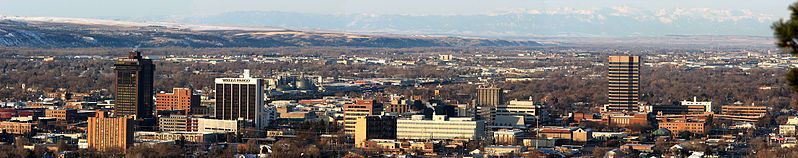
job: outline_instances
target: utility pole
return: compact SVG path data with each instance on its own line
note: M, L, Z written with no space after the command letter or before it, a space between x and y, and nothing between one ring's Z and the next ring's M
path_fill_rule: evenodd
M540 135L539 132L540 134L539 120L539 116L537 115L535 116L536 122L536 136L535 145L535 149L536 151L539 147L538 142L539 144L540 139Z

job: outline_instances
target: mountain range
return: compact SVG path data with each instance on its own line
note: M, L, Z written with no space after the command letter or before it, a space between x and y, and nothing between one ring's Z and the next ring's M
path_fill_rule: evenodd
M253 27L248 26L240 27L154 22L130 22L126 21L74 18L26 17L0 16L0 46L17 47L65 48L78 47L166 47L170 46L185 47L272 47L295 46L337 46L360 47L388 47L392 48L425 47L474 46L540 46L540 43L533 41L504 40L479 38L467 38L444 36L420 36L381 34L377 35L361 34L355 34L343 32L319 31L302 31L269 27Z
M730 10L706 8L680 8L653 10L645 10L620 6L620 7L591 9L553 8L544 10L526 9L513 9L505 11L466 15L399 15L391 14L385 15L360 13L356 14L325 14L273 11L238 11L204 16L168 17L157 17L139 18L138 20L172 21L197 24L227 24L261 26L273 26L286 28L332 30L363 33L424 34L508 38L506 37L538 37L542 36L573 37L590 37L656 36L675 35L727 35L768 36L772 34L769 26L779 18L773 15L754 12L750 10Z

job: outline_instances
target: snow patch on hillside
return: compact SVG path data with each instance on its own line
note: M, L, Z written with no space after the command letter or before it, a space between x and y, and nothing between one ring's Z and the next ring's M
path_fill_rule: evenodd
M49 17L33 17L11 16L0 16L0 20L24 21L31 22L67 23L71 24L92 25L117 26L128 27L150 27L154 26L181 29L185 29L195 31L213 31L230 30L253 31L285 31L286 29L270 27L254 26L226 26L206 25L184 24L165 22L136 22L112 20L100 19L78 18Z

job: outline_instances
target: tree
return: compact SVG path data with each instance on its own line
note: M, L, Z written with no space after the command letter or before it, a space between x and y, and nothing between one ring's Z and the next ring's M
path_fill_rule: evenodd
M236 154L233 150L235 149L232 147L224 147L221 145L212 145L209 151L206 153L202 155L197 156L199 157L206 158L234 158L232 157Z
M305 154L302 156L307 157L321 157L321 152L319 148L315 145L309 145L306 147L305 148L303 152Z
M773 24L771 27L774 31L774 35L776 39L776 45L784 51L793 55L798 55L798 1L787 8L792 12L789 20L781 19ZM798 92L798 68L791 68L786 75L786 79L788 83L794 91Z
M148 144L142 144L129 148L126 154L126 157L141 158L157 157L162 158L175 158L184 157L186 151L174 145L170 144L162 143L152 145Z
M634 132L638 133L642 133L642 132L651 130L653 127L651 125L647 124L633 124L629 126L628 129L632 130Z
M277 157L300 157L301 149L299 149L297 143L296 145L296 141L294 141L287 139L283 139L274 143L272 147L272 156Z
M655 146L654 150L659 153L664 153L668 150L670 143L669 144L667 138L659 137L655 139Z
M15 150L15 147L10 145L0 144L0 151L4 151L2 152L0 152L0 157L6 158L17 157L26 157L26 155L22 155L18 152L9 152Z
M592 156L597 158L604 157L604 156L607 152L611 150L611 148L603 147L597 147L595 148L594 148L592 152Z
M689 131L682 131L678 133L679 138L684 139L691 139L695 134Z
M243 148L239 150L239 152L249 154L258 154L260 151L260 146L257 141L256 139L250 139L245 142L247 143L242 146Z

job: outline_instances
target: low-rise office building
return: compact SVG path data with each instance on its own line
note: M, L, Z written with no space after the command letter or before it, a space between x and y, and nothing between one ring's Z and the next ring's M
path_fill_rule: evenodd
M586 142L592 139L592 130L590 129L583 128L579 128L575 130L574 129L572 139L574 141L582 142Z
M170 115L168 116L163 116L159 117L159 121L158 122L160 131L181 132L194 132L198 131L198 118L194 118L190 116L182 115Z
M649 125L650 123L648 114L644 113L624 114L626 113L604 113L602 116L602 122L612 126L624 127L628 127L632 125Z
M572 140L573 138L573 132L579 128L573 127L545 127L537 129L538 134L541 138L552 139L563 139Z
M135 132L134 136L135 140L142 142L161 142L184 141L192 143L214 143L224 141L226 140L224 133L197 132L147 132L142 131L138 132Z
M343 112L344 114L343 119L345 133L351 135L355 134L355 126L357 118L363 117L371 115L379 115L383 109L382 104L377 102L373 100L356 100L354 104L345 104L343 108Z
M173 93L159 93L155 94L156 110L180 110L186 112L183 114L193 114L192 110L199 108L200 104L200 95L193 94L193 90L189 88L173 88Z
M4 122L0 122L0 131L4 131L7 133L19 135L29 134L33 132L33 126L35 125L34 123L22 122L16 122L2 121Z
M355 147L359 148L364 147L363 143L367 140L372 139L395 139L397 133L396 128L397 124L396 122L397 120L395 116L385 116L373 115L369 116L357 118L355 129L355 136L354 134L355 142Z
M767 106L721 106L721 113L713 117L720 119L725 119L734 121L755 122L767 115Z
M796 136L797 133L796 128L798 128L798 125L794 125L789 124L785 125L779 125L779 134L783 136Z
M535 125L536 120L542 113L543 104L539 102L529 101L525 101L513 100L508 102L510 104L503 104L499 105L494 109L493 113L493 117L512 116L518 117L523 120L523 125Z
M78 116L77 110L73 109L47 109L45 112L45 116L50 118L54 118L57 120L62 121L73 122L77 120Z
M510 155L517 156L522 153L526 151L528 149L524 146L501 146L493 145L491 146L484 147L484 149L485 153L492 156L506 156Z
M397 120L397 139L431 140L443 140L459 138L474 140L480 140L484 132L484 122L481 120L475 120L472 118L449 118L444 115L433 115L433 119L424 119L422 115L415 115L408 119L403 119Z
M673 133L673 134L677 134L681 132L685 131L698 134L705 134L709 130L710 122L707 120L688 118L664 118L658 122L659 128L663 128L667 129Z
M526 133L520 130L516 129L510 130L503 129L498 131L493 132L494 145L516 145L521 144L521 138L526 135Z
M198 132L222 133L237 133L242 129L245 127L245 120L225 120L213 119L199 118L197 119L198 125Z

